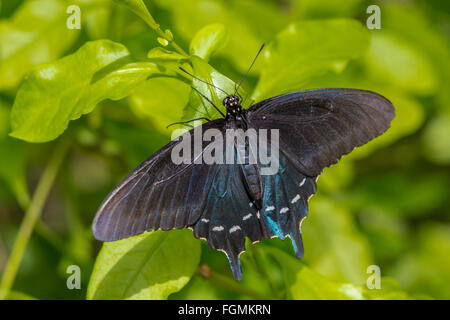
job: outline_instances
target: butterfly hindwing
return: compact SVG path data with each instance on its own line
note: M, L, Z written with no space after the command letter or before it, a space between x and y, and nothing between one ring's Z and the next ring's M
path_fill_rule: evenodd
M207 197L205 209L201 217L193 227L195 237L205 239L211 248L225 252L229 260L232 271L235 278L240 280L242 278L239 258L239 254L245 250L245 237L249 237L253 242L260 240L263 236L258 217L258 211L248 195L243 182L243 173L239 164L216 164L213 181Z
M282 240L289 235L297 257L303 257L303 247L300 226L303 219L307 216L308 210L308 200L316 191L316 177L310 177L306 176L297 170L284 156L279 156L279 169L277 173L273 175L267 175L261 176L264 187L264 193L261 211L262 218L269 226L275 235Z

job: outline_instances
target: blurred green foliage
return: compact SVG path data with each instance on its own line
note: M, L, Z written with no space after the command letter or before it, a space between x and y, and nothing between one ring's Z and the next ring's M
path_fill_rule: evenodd
M113 298L136 299L237 299L260 298L311 299L398 299L421 298L450 299L450 93L449 7L447 1L374 1L381 7L381 30L368 30L365 25L369 1L291 0L144 0L19 0L0 2L0 211L0 273L3 273L20 225L49 159L58 149L58 140L70 141L70 148L29 243L8 299L109 299ZM179 66L226 90L234 91L234 81L239 81L262 43L268 44L240 90L247 106L266 97L301 89L327 87L349 87L376 91L391 99L396 109L396 117L385 134L346 156L335 166L325 169L318 181L318 194L311 199L309 216L302 225L306 257L296 260L289 242L272 239L248 246L247 252L241 255L244 279L240 283L234 282L224 255L211 249L188 230L148 233L102 246L92 238L91 225L95 212L109 191L138 164L169 141L171 132L165 128L169 123L204 116L215 119L219 114L189 87L194 87L219 105L223 94L179 71ZM82 269L81 290L68 290L66 268L74 263ZM81 29L68 29L66 8L71 3L81 7ZM366 286L370 264L381 268L381 289L370 290Z

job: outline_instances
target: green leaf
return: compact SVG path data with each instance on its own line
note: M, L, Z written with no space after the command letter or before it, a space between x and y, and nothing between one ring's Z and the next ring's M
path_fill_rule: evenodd
M147 56L151 62L174 62L187 59L187 57L176 52L172 51L160 47L156 47L149 51L149 52Z
M0 99L0 154L2 155L0 158L0 178L6 182L20 204L24 209L28 204L30 199L26 181L26 147L24 143L8 136L9 128L9 108Z
M66 11L67 4L61 0L33 0L27 1L18 9L10 20L4 20L0 21L0 90L15 88L26 74L36 65L56 59L72 45L78 36L79 30L69 30L66 25L67 16Z
M159 28L159 24L157 24L153 17L152 17L145 4L144 1L140 0L115 0L115 1L123 4L126 6L137 15L142 19L153 29Z
M190 46L190 54L198 56L202 58L206 61L208 61L211 55L225 44L225 39L227 35L225 27L223 24L210 24L201 29L197 33L191 41Z
M372 262L371 251L366 239L360 234L350 214L347 209L331 201L317 195L311 199L310 204L311 212L302 224L302 232L304 237L305 255L305 259L312 269L337 281L350 282L360 284L364 283L366 277L366 269ZM321 180L319 177L318 184L318 189L321 190Z
M170 77L154 77L145 81L137 87L129 98L130 105L133 111L138 115L151 118L155 127L161 132L167 134L171 132L165 127L172 123L179 121L184 108L189 100L190 86L186 83L178 79Z
M182 289L188 282L192 276L200 260L200 243L189 230L174 230L172 231L159 231L148 233L122 240L105 243L97 259L88 289L87 299L166 299L169 295Z
M390 279L381 278L381 289L374 289L370 290L364 287L350 283L332 281L315 272L293 257L274 247L265 246L264 250L278 262L284 274L284 279L287 290L287 299L306 299L310 300L314 299L341 300L392 299L409 299L408 295L400 290L398 285L394 280Z
M159 71L154 64L148 63L130 63L120 65L120 62L129 56L129 52L123 45L107 40L100 40L86 43L75 53L54 62L42 65L33 70L20 87L15 100L11 116L12 130L12 136L31 142L44 142L54 139L64 132L70 120L77 119L84 114L91 112L98 102L105 99L111 99L116 100L125 97L139 83L145 80L150 73ZM119 63L117 67L112 63Z
M308 85L310 79L329 71L341 71L347 62L360 56L367 48L369 41L368 31L359 22L349 19L335 19L333 20L322 20L301 22L290 25L280 33L264 50L260 61L261 75L253 96L256 101L271 96L301 89Z
M415 94L431 94L436 90L437 82L437 78L433 68L424 55L417 49L394 36L387 33L376 33L372 39L370 47L366 57L368 70L371 75L378 78L385 83L400 87L409 91Z

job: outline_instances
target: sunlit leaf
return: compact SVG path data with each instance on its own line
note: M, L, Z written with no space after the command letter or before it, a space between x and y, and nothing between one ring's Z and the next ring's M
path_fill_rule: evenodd
M367 62L368 70L373 76L377 77L383 81L419 94L429 94L435 91L437 83L435 72L427 59L418 50L397 38L386 33L377 33L373 36L367 56Z
M193 274L199 262L200 256L200 242L194 238L189 230L178 230L169 232L163 231L158 231L104 244L96 262L89 286L87 299L166 299L170 294L178 291L185 286Z
M307 85L311 78L332 70L340 71L348 60L357 58L366 50L369 40L368 32L359 22L348 19L337 19L333 20L322 20L301 22L290 25L280 33L276 37L264 50L261 59L261 75L257 86L253 94L253 98L258 101L271 96L301 89Z
M149 52L147 56L148 57L150 61L154 62L163 61L176 61L183 60L187 59L187 57L176 52L172 51L160 47L156 47L149 51Z
M151 118L156 128L165 134L169 134L170 130L166 128L169 124L180 121L183 111L188 101L191 88L188 84L178 79L170 77L156 77L146 80L137 87L129 98L131 108L138 115Z
M265 247L264 250L274 257L279 264L284 274L285 283L288 291L287 298L292 299L301 300L299 299L338 300L394 299L409 299L408 295L400 290L391 279L386 280L386 287L383 277L381 280L381 289L376 289L370 290L362 286L349 283L332 281L312 270L295 258L278 249L271 247Z
M208 61L211 54L225 44L225 39L227 35L224 25L220 24L212 24L208 25L197 32L197 33L191 41L190 46L190 54L198 56L202 58L206 61Z
M75 53L57 61L39 66L27 77L18 91L11 116L12 130L12 136L31 142L45 142L56 138L66 129L70 120L78 119L81 115L91 112L98 102L105 99L121 99L130 93L134 86L146 79L149 74L158 70L152 63L132 63L119 65L114 69L103 69L116 62L129 56L128 51L123 45L106 40L99 40L94 42L88 42Z
M155 28L159 27L159 26L154 19L148 10L143 0L115 0L116 2L124 4L126 6L137 15L144 20L147 24L153 28Z
M31 70L33 66L56 59L69 48L78 36L79 31L76 29L71 30L67 28L66 23L67 16L66 11L67 6L65 1L61 0L32 0L24 2L22 6L18 8L14 15L11 19L0 21L0 89L8 89L16 87L25 75Z
M314 270L334 280L361 284L365 281L366 275L366 269L372 262L371 252L366 239L360 234L352 218L347 209L325 198L317 196L312 198L310 202L310 213L306 219L302 224L302 232L304 236L305 255L305 259ZM319 177L318 184L320 190L321 183Z

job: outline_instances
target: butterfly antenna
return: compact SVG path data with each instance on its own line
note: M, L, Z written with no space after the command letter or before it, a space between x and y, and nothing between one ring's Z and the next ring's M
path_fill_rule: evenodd
M201 79L195 76L187 71L181 67L179 67L179 69L189 75L195 79L199 80L200 81L217 89L221 91L227 95L228 96L230 95L227 92L220 88L216 86L215 85Z
M224 118L226 117L224 113L223 115L223 111L222 113L219 108L207 97L199 91L199 90L192 86L191 88L197 92L200 96L204 98L219 112Z
M171 126L178 124L187 124L194 121L201 120L211 121L211 120L205 117L200 117L198 118L193 119L186 121L176 122L168 125L167 127L166 125L166 129L170 127Z
M263 43L254 59L247 71L243 77L238 84L235 84L235 93L233 94L236 94L241 85L243 81L246 77L253 66L258 57L265 45L264 43Z

